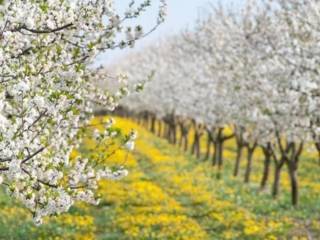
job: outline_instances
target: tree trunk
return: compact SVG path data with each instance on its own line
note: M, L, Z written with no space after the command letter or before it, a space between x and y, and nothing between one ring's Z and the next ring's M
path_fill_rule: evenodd
M237 177L239 173L240 168L240 164L243 150L243 146L242 145L238 145L237 149L236 162L234 172L234 177Z
M184 139L184 127L182 123L180 123L179 126L180 132L179 147L180 148L182 148L183 143Z
M253 155L255 148L251 148L249 146L248 149L247 164L245 174L245 178L244 182L247 183L251 182L250 181L251 172L252 168L252 163Z
M188 132L184 137L184 151L187 152L188 150L189 145L188 142L189 144L188 137Z
M223 162L223 147L224 141L222 141L218 144L217 155L218 158L217 159L218 166L217 179L221 179L222 172Z
M201 153L201 145L200 138L201 134L200 136L199 134L197 143L196 148L196 156L199 160L200 159Z
M215 141L214 144L214 148L212 156L212 164L214 167L217 163L218 156L217 158L218 150L218 141Z
M172 142L175 146L177 142L176 130L176 126L173 122L172 125L172 134L171 132L172 136Z
M169 140L168 135L169 137L169 128L167 123L165 122L164 121L164 125L163 138L164 138L168 140Z
M176 143L176 138L175 125L171 122L169 122L168 125L168 139L169 143L174 144Z
M151 122L149 116L150 115L146 113L145 120L146 124L145 122L146 126L146 130L147 128L150 132L151 130Z
M191 152L194 156L196 153L197 146L199 139L199 135L197 129L195 129L194 138L193 144L192 146L192 150Z
M158 137L161 137L162 135L162 123L159 119L158 126Z
M291 197L292 205L296 207L298 206L298 199L299 201L298 194L298 184L297 169L293 166L290 165L289 168L289 172L291 188Z
M304 143L302 142L298 144L297 143L293 143L293 148L291 153L291 157L290 157L288 162L287 163L288 168L289 172L291 189L291 195L292 205L295 207L297 207L299 203L298 175L297 170L298 172L298 165L300 156L303 150Z
M188 136L189 130L187 126L186 126L182 123L179 124L181 134L179 142L179 147L184 149L185 153L188 149Z
M264 162L264 167L263 174L260 186L260 189L263 190L266 188L267 182L269 178L270 169L271 161L271 154L270 154L266 152L264 153L265 157Z
M205 160L208 160L210 156L211 148L212 141L211 134L210 130L207 130L207 142L206 151Z
M145 113L143 115L143 121L144 119L143 124L144 128L149 129L149 122L148 115L149 114Z
M156 118L153 116L151 116L151 131L154 135L155 133Z
M200 135L196 134L195 134L194 138L194 142L192 148L192 154L196 156L198 158L200 158Z
M170 128L169 135L170 143L173 144L174 143L173 134L174 136L173 132L173 128L171 122L170 125L169 130Z
M279 194L280 182L280 178L282 166L280 165L276 165L275 168L274 179L272 191L272 196L273 198L277 198L278 194Z
M167 136L169 143L173 144L172 143L172 128L170 123L168 123L168 138Z

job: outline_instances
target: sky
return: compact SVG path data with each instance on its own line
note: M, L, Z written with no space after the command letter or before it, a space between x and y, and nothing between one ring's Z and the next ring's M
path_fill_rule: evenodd
M167 0L168 5L168 9L166 21L156 29L156 31L152 33L143 39L138 41L134 49L119 50L115 50L109 51L99 56L96 63L97 65L101 65L114 64L131 51L133 51L141 49L145 46L150 44L154 41L164 38L166 36L178 33L187 27L192 28L199 17L199 16L203 16L207 13L210 8L211 4L216 4L220 0ZM158 0L151 0L152 6L149 10L140 17L137 23L141 24L145 29L145 31L153 27L156 21L156 17L158 6ZM117 10L122 12L128 7L129 0L115 0ZM232 2L238 2L241 0L223 0L222 2L225 4L229 4Z

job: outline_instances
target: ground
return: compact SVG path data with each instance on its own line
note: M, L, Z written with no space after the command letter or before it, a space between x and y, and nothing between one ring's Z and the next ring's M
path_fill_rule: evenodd
M235 145L232 140L228 142L224 151L225 163L223 176L221 180L216 180L216 172L210 161L198 160L162 139L155 136L129 119L116 118L116 126L128 131L135 128L139 134L136 144L136 148L131 154L124 151L119 152L107 161L110 165L115 163L124 164L130 172L129 176L119 181L102 181L99 191L102 199L100 206L91 206L84 204L79 204L71 209L69 213L46 220L45 224L36 228L32 223L30 214L17 203L12 202L11 198L3 193L0 200L0 239L107 239L111 240L132 239L142 240L153 239L175 240L184 239L196 240L207 239L235 239L239 240L282 239L320 239L320 177L318 173L320 169L318 165L315 152L306 152L302 159L299 171L301 205L296 209L290 206L289 184L287 175L284 170L281 182L281 196L275 201L270 196L270 188L263 192L259 191L259 184L263 157L260 151L255 154L252 180L251 184L243 184L243 176L233 179L232 174L235 156Z

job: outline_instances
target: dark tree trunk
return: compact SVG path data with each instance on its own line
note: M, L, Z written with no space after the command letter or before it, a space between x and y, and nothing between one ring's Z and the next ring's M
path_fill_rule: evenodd
M158 126L158 135L157 133L158 137L160 137L162 136L162 123L159 119Z
M252 163L254 151L256 147L257 146L252 146L254 147L248 147L247 165L246 167L245 176L244 182L247 183L251 182L250 181L250 179L252 168Z
M200 148L200 136L201 136L197 131L194 136L194 140L192 148L192 154L196 156L198 158L200 158L200 153L201 155Z
M208 160L210 156L211 150L211 146L213 142L213 140L211 135L211 133L212 135L211 130L207 130L207 142L206 151L205 160Z
M245 144L243 138L243 134L245 130L243 127L235 127L235 136L237 148L236 157L235 166L233 174L234 177L236 177L239 175L241 159L242 157L243 149L245 146Z
M151 124L150 118L148 113L146 113L145 117L146 127L150 132L151 130L151 125L150 122Z
M171 134L172 142L175 146L177 142L176 130L176 127L175 123L172 123L171 130Z
M170 128L169 133L169 142L172 144L174 144L174 130L172 125L170 122L169 130Z
M214 167L217 163L218 155L217 157L218 153L218 141L215 141L214 144L214 148L212 156L212 164Z
M171 126L168 122L167 124L167 139L170 143L171 139Z
M295 166L291 166L290 164L289 168L289 172L291 188L291 197L292 205L296 207L297 205L298 207L298 199L299 201L298 194L298 183L297 170Z
M192 146L192 151L190 152L194 155L196 154L196 150L199 139L199 135L197 131L197 129L195 129L194 138Z
M221 179L222 172L223 162L223 149L224 141L220 141L219 145L218 143L217 156L217 160L218 168L217 175L217 179Z
M171 139L172 134L172 130L171 125L172 124L168 123L168 127L167 131L168 129L168 134L167 138L170 144L171 143L172 145L172 140L171 142L172 138Z
M199 159L201 155L201 148L200 137L199 137L197 142L196 149L196 157Z
M274 179L272 189L272 196L275 200L277 198L279 193L280 183L281 172L283 165L288 161L287 156L290 151L291 147L291 145L287 143L289 142L283 140L281 137L280 133L277 131L276 130L276 135L277 145L279 149L279 151L281 155L280 159L277 157L273 150L272 151L272 157L273 155L275 169L274 174Z
M234 177L237 177L239 173L240 168L240 164L243 150L243 146L242 145L238 145L237 147L237 151L236 160L234 172Z
M151 116L151 131L154 135L156 131L155 128L156 124L156 120L155 116Z
M180 148L182 148L184 139L184 128L183 123L180 123L179 126L180 132L179 147Z
M277 131L276 134L278 144L281 154L281 160L282 161L278 162L275 155L273 153L273 156L275 160L276 166L275 179L275 184L277 179L278 178L279 178L277 175L279 171L279 168L281 168L283 164L286 164L288 168L290 180L291 190L291 198L293 206L297 206L298 204L298 179L297 174L299 159L303 150L303 148L304 144L302 140L298 145L298 143L286 140L282 140L280 135ZM278 190L277 192L276 183L275 185L274 183L273 197L277 196Z
M194 140L193 147L192 151L194 155L195 154L197 158L200 158L201 154L201 144L200 140L203 134L203 125L199 124L198 124L194 121L193 121L194 133Z
M168 140L169 140L169 131L168 124L165 122L164 121L164 125L163 138L164 138Z
M188 139L188 135L187 133L184 137L184 151L187 152L188 151L189 143L188 145L189 141Z
M272 191L272 196L273 198L277 198L278 194L279 194L280 182L281 173L282 165L277 165L276 163L275 168L274 179Z
M184 149L185 153L188 149L188 139L189 127L184 123L182 121L179 125L181 135L180 138L179 143L179 147Z
M144 128L149 129L149 121L148 114L149 113L145 112L143 114L143 123L142 123L144 127Z
M261 180L260 189L263 190L265 189L269 178L270 170L271 161L271 157L270 155L266 155L264 161L264 166L263 175Z
M291 156L288 157L288 161L286 162L288 167L290 180L291 190L291 194L292 206L297 207L299 203L299 198L298 179L298 172L297 174L299 159L303 150L303 142L302 142L298 144L296 143L291 143L292 145Z

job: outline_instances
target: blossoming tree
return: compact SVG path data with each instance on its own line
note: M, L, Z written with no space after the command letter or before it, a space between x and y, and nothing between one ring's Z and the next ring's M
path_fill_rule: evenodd
M110 77L99 73L90 66L100 52L129 46L152 31L165 19L166 1L160 0L158 15L153 28L144 32L141 26L130 26L131 19L137 18L152 5L150 0L139 2L133 1L128 5L128 9L122 16L116 11L113 0L78 0L22 1L14 0L12 1L2 1L0 8L0 131L0 157L1 183L6 186L8 193L22 202L32 213L36 224L41 224L42 217L65 212L77 201L83 201L94 204L99 203L95 194L98 180L102 178L116 179L127 174L123 168L111 169L100 163L102 159L85 159L80 156L74 160L69 159L71 150L80 144L84 130L90 123L94 106L100 105L108 109L114 109L120 99L126 95L130 89L120 76L111 79L120 83L118 88L113 91L98 89L94 83L96 79ZM93 137L108 149L108 142L117 137L110 122L105 122L105 132L94 131ZM121 145L132 149L135 134L131 133L122 138Z

